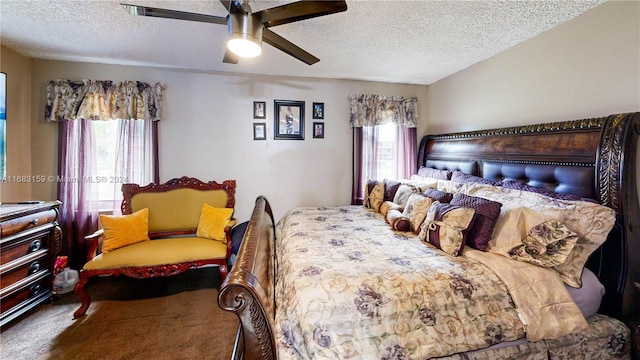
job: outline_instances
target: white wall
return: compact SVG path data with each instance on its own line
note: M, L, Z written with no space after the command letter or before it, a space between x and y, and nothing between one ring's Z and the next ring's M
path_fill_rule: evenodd
M500 54L437 82L429 87L426 108L427 131L433 133L473 130L488 128L604 116L614 113L640 111L640 1L612 1L599 6L582 15Z
M308 205L344 205L350 203L351 189L351 130L349 126L349 95L353 93L368 93L392 96L425 96L425 86L387 84L367 82L222 74L149 68L37 60L33 60L33 67L32 172L46 175L57 173L57 125L43 122L47 81L54 79L66 79L137 80L149 82L163 82L168 86L164 93L163 116L159 127L160 145L160 177L162 182L178 176L192 176L204 180L218 180L233 179L237 181L236 204L236 218L241 222L249 219L257 195L265 195L270 200L277 221L289 208ZM305 101L305 140L273 140L274 99ZM325 139L312 139L311 102L325 102ZM53 199L56 195L56 183L33 184L33 197L40 199ZM252 111L253 101L267 101L267 120L254 120ZM253 141L253 122L267 122L267 141Z

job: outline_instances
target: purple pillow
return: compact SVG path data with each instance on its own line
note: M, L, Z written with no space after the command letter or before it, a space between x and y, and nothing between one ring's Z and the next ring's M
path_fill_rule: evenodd
M565 285L566 288L574 301L583 314L586 319L597 312L600 306L602 298L606 292L604 287L595 274L585 267L581 277L581 282L582 286L579 288L575 288Z
M518 190L536 193L556 199L562 200L575 201L586 201L595 203L599 203L596 200L588 198L581 197L576 195L556 193L556 192L543 188L535 187L519 181L513 180L502 180L502 187L504 188Z
M417 176L418 175L419 176L437 179L440 180L450 180L452 175L452 171L448 170L442 170L421 166L418 170Z
M467 236L467 245L482 251L487 251L488 243L492 236L495 225L500 214L501 203L486 199L467 195L460 193L456 193L450 203L452 205L457 205L463 207L473 208L475 211L475 218Z
M423 194L441 203L450 203L453 197L453 194L451 193L440 191L430 187Z
M476 183L492 185L496 185L496 183L490 180L477 176L465 173L461 171L457 170L452 173L451 181L463 183Z
M384 201L393 201L393 200L398 189L401 184L402 183L392 180L385 179L384 182L385 182L385 186Z

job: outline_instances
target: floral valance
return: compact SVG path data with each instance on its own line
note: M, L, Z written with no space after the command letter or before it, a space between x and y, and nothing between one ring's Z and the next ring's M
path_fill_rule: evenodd
M161 116L162 96L162 91L166 86L162 83L154 83L150 84L137 81L119 81L83 80L79 82L66 80L49 81L47 88L47 101L45 111L45 120L51 122L81 118L94 120L131 119L160 120Z
M350 95L351 111L351 115L350 119L351 127L357 127L381 125L392 123L398 125L403 125L412 128L417 126L418 122L417 101L417 97L406 98L400 97L387 97L376 95Z

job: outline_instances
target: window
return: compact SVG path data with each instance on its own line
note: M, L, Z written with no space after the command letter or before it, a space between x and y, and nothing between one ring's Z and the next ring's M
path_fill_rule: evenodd
M417 97L408 98L361 94L349 95L351 105L350 122L353 132L353 163L352 204L362 204L367 180L372 179L403 179L408 178L416 171L417 153L417 139L416 128L418 123L417 102Z
M152 121L139 119L96 121L92 122L92 131L94 136L96 165L94 167L95 177L93 183L96 185L92 187L93 198L99 202L99 211L119 210L122 197L121 188L123 183L136 183L142 186L154 181L153 174L154 161L152 161L150 134Z
M159 181L157 136L158 132L158 123L161 118L162 90L166 87L161 83L146 83L138 81L106 81L85 79L81 81L60 80L50 81L47 87L47 100L44 113L46 121L59 123L59 152L58 197L62 204L60 208L60 223L65 234L62 245L62 253L70 255L70 264L81 269L86 253L84 237L97 229L98 211L112 210L119 214L122 183L126 182L142 184Z
M407 179L416 171L417 153L417 142L416 129L389 123L384 125L366 126L354 128L354 182L352 192L352 204L362 204L367 181L373 179L377 180L392 179Z
M105 181L100 181L103 179L109 180L109 177L113 177L116 166L117 128L117 121L94 121L92 129L95 140L96 158L96 165L95 169L96 177L95 186L91 189L95 192L93 198L99 200L99 209L103 211L107 210L111 211L113 207L113 202L116 196L114 190L114 186L113 182Z
M376 175L376 180L392 179L396 177L395 170L396 146L395 148L396 130L396 126L392 124L383 125L377 126L378 130L378 141L372 145L377 147L377 160L371 165L375 166L375 170L371 173ZM364 127L365 132L366 130L372 127Z

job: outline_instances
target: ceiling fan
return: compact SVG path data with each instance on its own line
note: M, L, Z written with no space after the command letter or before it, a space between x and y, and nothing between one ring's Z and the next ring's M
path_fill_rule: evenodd
M340 12L347 10L346 1L300 1L259 11L253 13L247 0L241 4L239 0L220 0L227 10L229 14L225 17L127 4L121 4L128 12L134 15L175 19L227 25L230 35L223 61L226 63L237 64L240 57L249 58L259 56L262 50L261 45L262 41L310 65L317 63L319 59L306 51L273 32L269 28L275 26Z

